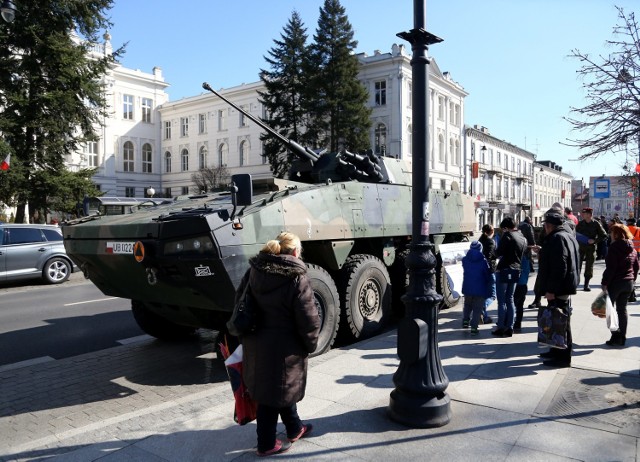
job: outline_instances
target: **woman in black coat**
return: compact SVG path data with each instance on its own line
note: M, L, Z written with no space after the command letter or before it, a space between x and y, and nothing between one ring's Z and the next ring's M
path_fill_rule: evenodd
M260 321L256 332L243 337L243 378L251 396L258 404L257 413L258 456L265 456L284 452L290 448L292 443L309 434L312 428L311 424L303 424L298 416L296 403L302 400L305 394L308 355L316 349L320 325L319 317L306 267L300 258L302 252L300 239L294 234L285 232L266 243L258 255L250 259L250 269L244 277L236 294L238 299L248 281L252 295L257 302ZM288 441L281 441L276 438L278 415L285 425Z

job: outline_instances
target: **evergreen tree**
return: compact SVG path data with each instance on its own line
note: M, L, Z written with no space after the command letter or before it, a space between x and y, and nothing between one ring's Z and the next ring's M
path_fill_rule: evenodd
M14 22L0 27L0 128L3 140L11 154L11 166L0 178L0 197L3 201L17 205L16 222L24 221L25 203L42 204L48 195L42 197L42 191L48 191L48 183L41 188L31 188L32 179L37 176L47 182L65 174L64 155L75 152L85 142L98 139L95 130L99 125L105 106L102 79L111 63L123 50L118 50L111 56L93 59L88 54L98 42L98 33L111 25L104 13L113 5L113 0L41 0L37 2L17 2L18 11ZM74 182L75 175L65 177Z
M261 69L260 78L265 86L265 92L259 92L260 100L266 111L267 117L264 122L286 138L304 145L307 142L304 135L306 123L305 108L302 98L309 83L308 69L307 38L306 30L298 13L294 10L291 17L283 30L280 40L273 40L276 46L270 49L265 59L271 70ZM281 178L288 172L295 156L282 143L271 136L265 134L260 137L264 144L264 154L268 159L274 176Z
M354 34L345 12L339 0L325 0L324 5L321 9L314 41L310 46L310 56L311 68L315 70L311 84L306 87L305 101L310 118L307 135L318 140L332 152L338 152L341 147L356 152L370 147L369 131L371 126L371 111L367 104L368 92L358 79L359 62L354 52L358 42L353 39Z

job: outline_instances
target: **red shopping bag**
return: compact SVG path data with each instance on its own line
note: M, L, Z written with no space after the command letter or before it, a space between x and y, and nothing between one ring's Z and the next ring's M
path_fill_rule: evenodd
M230 381L235 400L234 421L240 425L244 425L251 422L256 419L257 404L250 396L242 378L242 345L241 343L231 355L227 346L221 343L220 350L225 360L225 365Z

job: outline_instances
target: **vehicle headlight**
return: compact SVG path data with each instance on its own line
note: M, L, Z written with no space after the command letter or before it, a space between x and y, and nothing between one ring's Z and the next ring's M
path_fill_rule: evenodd
M188 254L199 255L212 253L214 248L214 244L209 236L202 236L198 237L166 242L164 245L164 255L190 255Z

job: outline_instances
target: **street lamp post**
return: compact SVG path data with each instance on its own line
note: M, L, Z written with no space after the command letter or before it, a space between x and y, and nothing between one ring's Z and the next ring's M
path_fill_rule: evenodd
M3 0L2 4L0 8L0 12L2 17L5 22L10 23L14 21L16 13L16 8L12 0Z
M405 262L409 272L409 285L402 299L406 307L405 316L398 325L397 353L401 363L393 377L395 388L390 395L390 401L387 411L390 419L408 426L422 428L446 425L451 419L450 398L445 391L449 382L441 364L437 340L438 306L442 299L435 289L435 275L436 259L433 253L433 245L429 239L428 167L428 90L428 45L443 41L424 29L426 21L426 0L414 0L414 28L410 31L396 34L412 44L413 56L411 61L413 88L412 105L413 135L412 156L413 160L412 179L412 241L409 254Z

